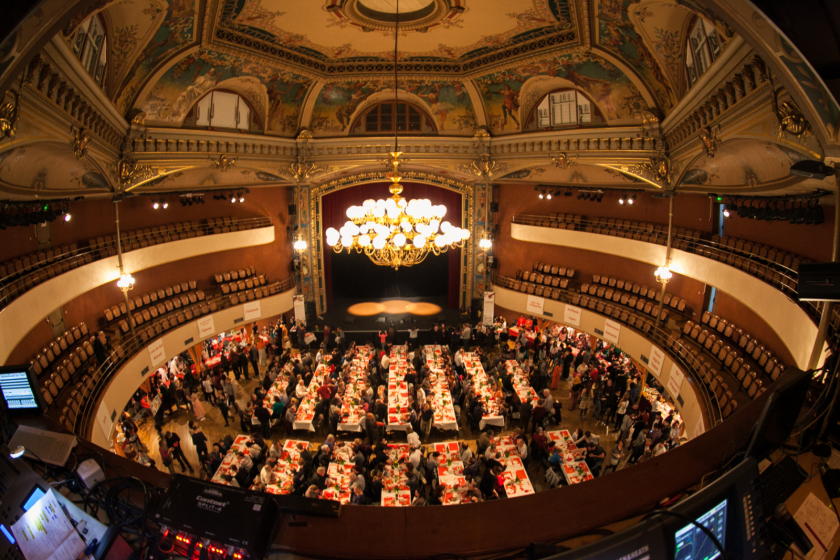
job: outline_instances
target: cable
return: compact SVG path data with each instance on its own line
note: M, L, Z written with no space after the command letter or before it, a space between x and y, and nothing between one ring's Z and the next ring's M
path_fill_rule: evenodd
M727 560L727 555L723 547L713 532L706 527L690 517L680 514L670 510L662 510L647 515L642 518L642 521L652 516L659 514L669 515L690 523L694 525L702 531L712 540L720 554L720 558L723 560Z

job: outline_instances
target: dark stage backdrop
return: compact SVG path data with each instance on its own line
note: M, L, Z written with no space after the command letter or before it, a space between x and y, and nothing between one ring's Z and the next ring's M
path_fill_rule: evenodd
M439 256L429 255L420 265L395 271L389 267L376 266L363 254L356 253L336 255L322 238L324 245L325 289L328 310L333 307L333 297L367 298L431 296L448 295L448 307L454 309L459 307L459 282L461 249L449 250L446 254ZM322 197L323 232L331 226L339 230L347 220L346 209L353 205L361 206L366 199L385 199L392 196L388 190L389 183L382 182L362 185L336 191ZM429 185L409 182L403 184L402 198L427 198L434 204L444 204L448 210L444 219L458 227L462 227L461 207L462 201L460 193Z

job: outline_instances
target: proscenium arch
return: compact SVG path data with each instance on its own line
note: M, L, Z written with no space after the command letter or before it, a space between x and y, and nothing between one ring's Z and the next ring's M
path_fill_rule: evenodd
M314 220L309 230L310 234L309 246L314 254L310 262L317 263L317 270L313 271L314 289L313 295L318 313L325 312L324 242L324 229L320 211L323 197L335 191L371 183L389 182L384 171L377 171L347 176L319 185L311 185L309 195L309 214ZM475 256L473 248L475 235L474 229L475 185L432 173L405 171L402 176L404 181L431 185L453 191L462 195L461 217L463 227L470 230L471 235L469 241L461 250L461 272L459 279L460 305L464 306L471 301L474 289L472 272Z

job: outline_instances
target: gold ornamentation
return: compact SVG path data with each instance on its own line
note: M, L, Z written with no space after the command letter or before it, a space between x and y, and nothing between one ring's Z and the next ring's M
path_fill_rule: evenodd
M720 142L717 138L717 131L719 127L714 128L710 127L706 127L702 129L698 138L706 154L710 158L714 158L716 151L720 144Z
M226 172L235 164L237 158L230 158L225 154L221 154L217 160L213 160L212 156L207 159L212 160L214 165L219 171Z
M645 162L631 166L621 166L621 171L638 177L658 186L669 187L671 180L672 165L669 158L657 156L650 158L649 162Z
M778 98L780 93L783 88L779 88L774 91L772 100L773 104L773 110L779 123L779 138L784 134L790 134L802 140L809 135L811 128L809 123L796 105L792 100L779 103Z
M560 152L556 156L548 155L549 159L557 168L561 170L565 170L574 165L577 159L577 156L569 156L565 153Z
M123 157L117 162L115 172L116 170L116 176L120 185L125 186L129 185L134 175L137 168L136 161L129 157Z
M142 111L138 111L133 117L131 120L131 124L142 125L146 124L145 123L146 113Z
M87 154L87 149L91 141L89 133L83 128L74 128L72 130L74 137L71 143L76 159L81 160L85 158Z
M7 137L14 137L19 113L19 94L11 89L12 100L0 105L0 140Z

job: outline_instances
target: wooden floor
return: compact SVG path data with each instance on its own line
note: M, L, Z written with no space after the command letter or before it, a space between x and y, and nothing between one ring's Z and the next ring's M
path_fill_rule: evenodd
M611 426L608 434L604 424L599 424L590 417L584 420L579 420L579 410L568 411L568 402L571 383L561 381L558 389L552 391L555 401L564 402L563 421L559 427L551 426L551 430L562 429L575 430L579 427L601 436L601 444L607 453L605 464L609 464L609 453L616 439ZM212 443L223 439L226 434L234 436L241 434L239 415L231 411L230 426L226 428L218 408L202 400L206 413L206 420L197 423L208 438L208 448L212 448ZM180 436L182 449L189 462L195 470L193 476L201 476L197 454L188 431L188 422L195 417L187 410L183 408L179 412L167 415L162 431L170 431ZM159 450L159 436L151 419L147 418L139 422L141 440L147 446L149 454L155 461L158 469L167 471L161 460ZM475 452L478 434L471 431L463 417L459 423L461 430L457 433L432 430L428 443L456 440L465 440ZM258 382L253 377L249 380L234 381L238 403L245 403ZM297 431L293 434L285 434L292 439L322 443L326 436L322 429L318 432ZM544 487L544 474L541 468L536 468L532 465L529 474L536 492ZM405 437L403 431L385 435L390 441L405 442ZM268 441L269 445L277 438L282 439L279 425L272 430L272 437ZM352 441L355 435L338 436L338 441ZM177 461L173 461L175 472L180 474L181 468ZM501 432L505 435L512 433L512 428Z

